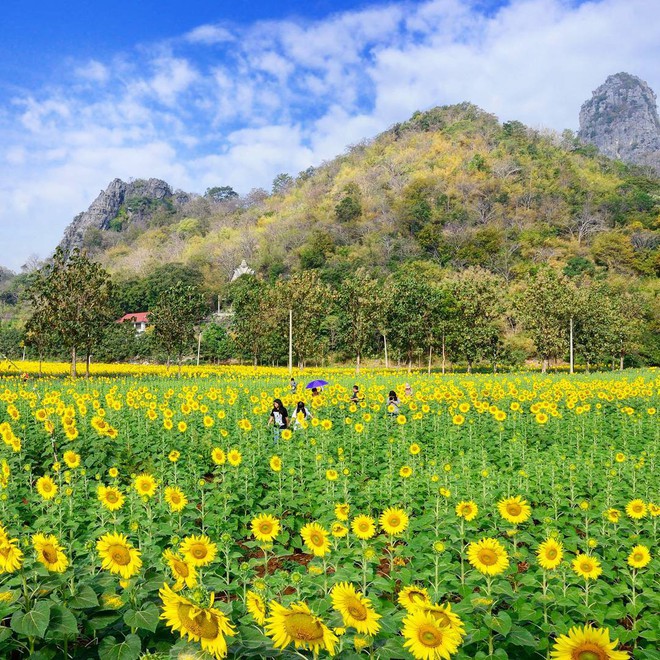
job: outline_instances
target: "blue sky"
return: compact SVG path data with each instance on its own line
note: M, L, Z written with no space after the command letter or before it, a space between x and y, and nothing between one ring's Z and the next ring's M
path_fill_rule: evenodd
M277 172L296 173L342 152L347 145L376 134L420 109L469 99L504 120L517 119L540 129L576 128L580 105L608 75L623 70L640 76L660 93L660 4L655 0L437 0L374 2L311 0L305 2L176 0L95 2L79 0L4 0L0 32L0 264L18 270L29 254L49 255L74 215L85 209L113 178L159 177L186 191L201 192L213 185L230 185L243 194L255 187L268 187Z

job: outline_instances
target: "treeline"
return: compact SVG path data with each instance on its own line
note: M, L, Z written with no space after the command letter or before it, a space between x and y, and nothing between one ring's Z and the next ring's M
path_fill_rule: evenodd
M660 364L660 307L657 292L632 280L597 279L583 273L572 277L549 266L538 267L525 282L509 283L503 277L476 266L456 273L426 262L413 262L382 279L360 267L337 286L324 281L317 271L307 270L272 282L259 276L243 275L230 285L221 307L202 293L191 275L189 282L172 272L172 280L117 283L98 265L79 252L68 257L58 250L53 261L32 273L27 293L31 313L24 328L0 328L0 352L17 359L25 351L30 358L70 358L74 374L77 360L118 361L140 360L177 362L199 358L203 362L237 361L266 365L284 365L288 362L290 318L292 322L293 358L295 365L353 363L376 358L387 366L404 365L446 369L478 367L492 369L521 367L530 359L537 360L544 371L555 361L568 362L572 343L575 361L588 369ZM116 322L131 303L149 303L148 310L150 329L139 337L130 324Z

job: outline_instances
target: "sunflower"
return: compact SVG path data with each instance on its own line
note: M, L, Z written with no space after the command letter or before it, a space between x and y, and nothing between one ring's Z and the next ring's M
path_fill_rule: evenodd
M221 465L225 464L226 460L226 455L224 451L219 447L215 447L212 451L211 455L213 462L217 465Z
M352 530L357 537L362 540L369 540L374 536L376 531L374 519L369 516L363 515L358 515L353 520L351 524Z
M527 501L518 496L502 499L498 504L498 510L503 519L513 524L517 524L525 522L531 516L531 509Z
M80 455L73 451L70 450L63 453L63 460L70 469L74 469L80 466L81 459Z
M631 551L628 557L627 561L630 566L634 568L643 568L649 564L651 560L651 556L648 547L641 545L636 545Z
M606 518L607 517L608 521L614 524L618 524L621 515L620 511L614 508L609 508L605 513Z
M267 514L261 514L253 519L251 522L252 533L257 540L263 543L272 543L279 533L280 529L280 523L278 519L271 515Z
M430 601L427 589L425 588L414 585L410 585L403 588L398 595L398 602L409 612L411 612L426 604L430 604Z
M184 538L180 545L180 551L183 555L185 560L192 565L196 567L201 567L210 564L215 558L217 551L217 545L211 542L208 536L204 535L193 535Z
M640 499L635 499L626 504L626 512L628 516L634 519L638 520L643 518L646 516L647 510L646 504Z
M334 513L338 520L343 521L348 520L350 509L350 505L347 503L337 503L334 509Z
M618 643L618 639L610 642L608 629L594 628L590 625L586 625L582 628L576 626L570 629L568 635L563 635L557 638L553 649L550 655L555 660L629 660L629 653L621 651L616 651L615 648Z
M4 539L0 540L0 574L5 573L12 573L20 569L23 563L23 552L17 547L18 539L10 539L5 537Z
M586 580L598 578L602 572L602 568L598 559L586 554L578 554L572 562L572 568L575 573Z
M97 542L97 550L102 560L102 568L110 571L111 573L118 574L126 581L138 573L142 565L140 557L140 552L132 546L125 535L113 533L107 533L100 538Z
M340 522L336 521L331 525L331 534L336 538L340 538L345 537L348 533L348 528Z
M315 656L321 650L327 650L330 656L335 656L335 645L338 641L336 635L325 625L321 619L312 613L305 602L292 603L287 609L273 600L270 604L271 613L267 620L265 631L268 636L272 638L275 648L282 649L293 642L296 649L300 648L314 651Z
M176 581L174 588L175 591L180 591L184 586L191 588L197 586L197 572L195 567L170 549L167 549L163 554L163 558L169 567L173 577Z
M380 625L377 620L382 617L373 610L370 600L357 591L352 584L346 582L336 584L331 590L330 595L334 609L342 615L344 626L350 626L355 628L359 634L376 635L380 629Z
M242 455L240 451L234 448L227 453L227 460L233 467L237 467L241 464L242 460Z
M465 634L465 629L463 623L456 613L452 611L449 603L445 605L422 603L419 609L431 615L435 620L438 626L444 629L449 628L459 635L461 642Z
M47 475L39 478L36 483L36 487L38 492L44 500L50 500L54 498L57 492L58 487L49 475Z
M45 535L41 533L35 533L32 538L32 543L37 555L37 560L45 566L50 571L60 573L64 572L68 566L69 562L55 535Z
M456 653L461 642L461 637L453 628L441 626L431 613L419 609L408 614L403 620L403 627L402 634L406 641L404 645L416 660L445 660Z
M254 591L251 590L246 593L246 607L248 611L259 625L264 625L266 621L267 615L266 605L264 599Z
M171 486L166 488L164 497L172 512L179 512L183 510L189 501L180 488Z
M326 479L330 481L334 481L338 479L338 472L334 469L330 469L326 470Z
M405 465L400 468L399 473L400 477L404 478L408 478L412 475L413 471L411 467L406 465Z
M187 637L190 641L199 642L203 650L219 660L227 656L227 644L225 636L231 637L235 635L235 631L224 613L212 607L201 607L192 601L177 594L165 583L159 592L163 605L161 617L173 631L178 631L182 637Z
M416 443L412 443L409 448L409 451L411 455L418 455L421 451L421 450L420 446Z
M153 497L156 491L157 483L153 476L145 473L135 477L133 485L139 495L145 497Z
M280 457L276 455L273 455L270 460L269 463L271 470L275 472L280 472L282 469L282 461Z
M652 502L648 502L648 510L652 517L657 517L660 513L660 506Z
M379 521L381 528L388 534L392 536L396 536L404 532L408 526L409 518L407 514L401 509L389 507L381 514Z
M546 570L554 570L561 564L563 557L563 547L562 543L557 541L553 538L549 538L542 543L539 547L536 554L537 554L539 565Z
M500 574L508 567L509 563L508 556L504 548L497 539L489 538L484 538L479 541L470 543L467 550L469 563L475 568L485 575L494 576Z
M172 450L168 455L168 457L169 461L174 463L178 461L181 455L179 451L177 450Z
M328 537L328 532L319 524L315 522L306 524L301 530L301 535L307 548L316 556L321 557L328 553L330 550L330 543Z
M111 511L119 510L123 505L125 500L124 496L117 487L107 487L102 484L98 486L97 496L103 507Z
M456 506L455 511L456 515L463 518L468 522L472 521L476 517L478 512L478 508L477 504L473 501L460 501Z

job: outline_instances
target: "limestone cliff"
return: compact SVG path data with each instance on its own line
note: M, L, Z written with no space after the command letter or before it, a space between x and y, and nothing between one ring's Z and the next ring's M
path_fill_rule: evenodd
M82 245L85 234L89 229L107 230L112 228L121 229L122 225L141 221L149 216L154 206L171 203L173 194L170 186L164 181L152 178L147 180L140 179L128 183L116 178L109 185L106 190L102 191L86 211L77 215L66 229L60 245L67 252Z
M635 76L625 73L619 73L608 77L606 81L593 92L592 98L582 105L579 118L580 127L578 135L583 141L595 145L603 155L629 163L650 166L660 173L660 120L658 116L655 94L646 82Z

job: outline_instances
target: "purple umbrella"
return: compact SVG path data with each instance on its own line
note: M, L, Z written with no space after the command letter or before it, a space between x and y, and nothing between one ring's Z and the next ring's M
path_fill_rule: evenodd
M329 384L327 381L323 380L315 380L310 382L306 385L306 389L310 389L317 388L325 386Z

